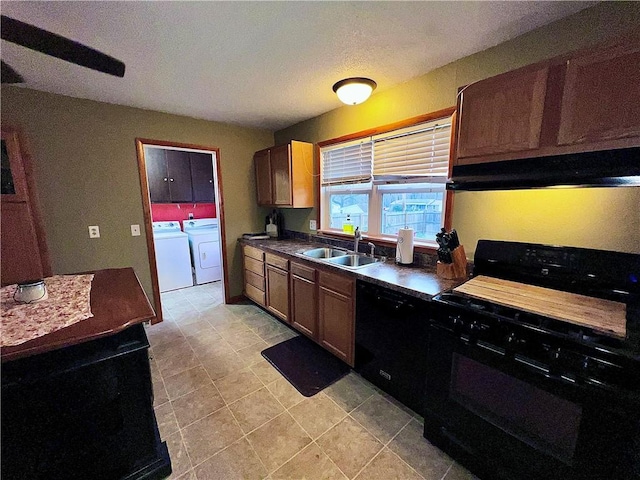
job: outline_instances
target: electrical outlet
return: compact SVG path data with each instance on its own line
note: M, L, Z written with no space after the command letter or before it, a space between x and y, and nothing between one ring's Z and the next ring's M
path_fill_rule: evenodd
M192 213L188 213L188 219L190 220L194 218L194 214Z
M316 220L310 220L309 222L309 226L310 230L314 230L313 231L317 230L317 224Z
M136 224L135 225L131 225L131 235L134 236L140 236L140 225Z
M100 235L99 226L90 226L88 227L89 233L89 238L100 238Z

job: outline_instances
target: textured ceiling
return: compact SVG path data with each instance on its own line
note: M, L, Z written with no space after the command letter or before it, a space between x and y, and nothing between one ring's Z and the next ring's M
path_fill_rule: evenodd
M127 74L121 79L96 72L2 41L1 57L24 77L26 87L70 96L179 114L211 120L277 130L342 106L330 87L338 80L352 76L373 77L381 91L463 57L487 48L590 6L595 2L524 2L436 2L105 2L12 2L2 1L3 14L65 36L124 61Z

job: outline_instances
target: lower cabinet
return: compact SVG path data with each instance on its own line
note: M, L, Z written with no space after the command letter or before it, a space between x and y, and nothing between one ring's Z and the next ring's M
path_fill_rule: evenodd
M266 306L266 297L265 293L266 289L264 258L264 252L254 247L244 245L243 250L244 278L244 295L261 306Z
M352 367L354 366L355 318L355 280L349 276L317 269L271 253L267 253L246 244L243 248L244 270L244 292L247 297L316 342Z
M266 272L266 308L272 313L283 320L289 322L289 278L288 265L289 261L285 258L268 253L265 254Z
M345 276L321 271L319 277L318 306L319 328L319 343L349 365L354 366L354 333L355 329L354 314L354 280Z
M301 264L291 262L290 292L291 302L290 321L292 326L304 334L316 340L318 339L317 290L316 270Z

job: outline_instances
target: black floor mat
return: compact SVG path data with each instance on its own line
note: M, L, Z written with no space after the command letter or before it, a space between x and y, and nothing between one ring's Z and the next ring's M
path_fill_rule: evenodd
M304 336L298 336L268 348L261 352L263 357L268 360L304 397L310 397L337 381L350 371L349 366Z

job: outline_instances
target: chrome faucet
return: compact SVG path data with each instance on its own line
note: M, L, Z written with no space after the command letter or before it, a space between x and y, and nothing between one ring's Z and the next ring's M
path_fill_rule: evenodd
M374 252L375 254L375 249L376 245L371 242L367 242L369 243L367 244L370 248L370 254L371 258L375 258Z
M362 238L361 231L360 233L359 227L356 227L354 234L354 251L357 255L358 251L358 248L359 242Z

